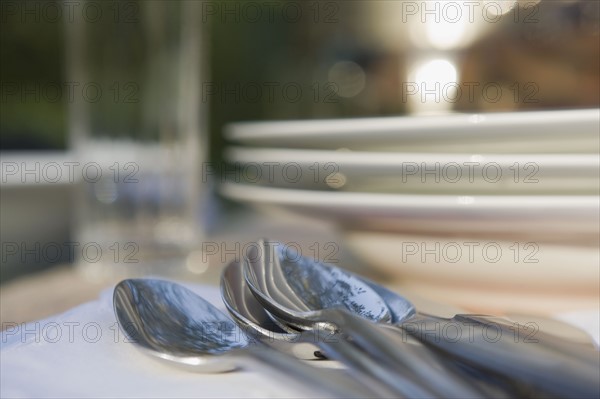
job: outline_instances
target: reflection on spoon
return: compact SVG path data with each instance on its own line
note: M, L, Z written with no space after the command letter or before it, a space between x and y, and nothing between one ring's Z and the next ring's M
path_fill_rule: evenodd
M310 391L320 396L345 398L356 396L333 376L328 375L295 359L263 346L249 344L248 340L239 327L229 318L205 300L183 286L167 281L151 279L129 279L120 282L115 288L113 296L114 311L120 326L129 339L145 350L149 354L170 363L203 372L222 372L232 370L240 366L267 369L295 385L301 392Z

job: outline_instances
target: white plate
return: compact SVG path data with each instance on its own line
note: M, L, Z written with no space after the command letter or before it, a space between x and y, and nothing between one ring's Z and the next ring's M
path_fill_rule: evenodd
M473 194L517 194L522 193L545 194L565 193L572 194L596 194L600 188L600 159L597 154L491 154L485 155L471 154L423 153L380 153L374 152L230 147L225 150L225 160L240 167L236 182L255 183L277 187L287 187L299 189L330 189L363 192Z
M228 139L248 145L270 147L374 150L412 152L445 152L530 153L566 153L570 152L587 153L597 153L599 147L600 109L469 114L452 114L440 116L414 116L321 120L254 122L234 123L225 127L225 134Z
M517 290L563 290L569 287L576 287L582 291L597 292L600 288L600 255L598 247L557 245L552 243L529 241L489 239L479 240L472 237L395 234L361 231L357 230L346 233L345 240L351 249L371 267L399 279L405 280L426 281L430 284L439 284L486 287L491 288L511 288Z
M467 233L482 236L495 236L525 237L539 241L553 241L598 242L600 203L598 196L472 196L387 194L340 192L328 192L275 188L244 184L227 183L220 185L220 191L226 198L261 206L268 209L283 209L322 219L335 221L343 227L375 231L451 234Z

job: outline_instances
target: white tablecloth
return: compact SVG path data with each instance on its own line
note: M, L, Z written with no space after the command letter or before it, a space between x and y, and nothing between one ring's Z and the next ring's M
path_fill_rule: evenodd
M177 398L268 397L303 397L303 392L293 391L283 383L252 371L245 370L219 374L202 374L179 369L149 357L127 341L117 325L112 306L112 289L108 289L97 301L84 304L60 315L22 326L15 326L5 323L6 330L1 333L0 355L0 398L26 397L31 398L110 397ZM217 288L186 285L225 312Z
M106 397L181 398L191 397L210 398L235 397L239 398L266 397L301 397L307 394L295 391L276 379L247 370L218 374L201 374L175 368L149 357L127 341L117 325L112 306L112 289L107 289L97 301L84 304L60 315L21 326L5 323L0 345L0 397L5 398L25 397L32 398ZM598 312L572 312L559 318L585 329L598 341ZM187 285L191 289L224 311L217 288Z

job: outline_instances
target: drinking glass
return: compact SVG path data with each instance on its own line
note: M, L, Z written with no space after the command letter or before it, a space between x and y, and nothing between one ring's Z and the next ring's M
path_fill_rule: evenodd
M206 148L206 116L199 98L204 59L200 1L84 1L73 5L72 18L66 21L67 76L74 93L69 112L70 145L75 158L70 167L79 181L76 192L75 241L73 245L79 267L87 275L97 279L136 276L149 274L182 277L200 269L198 253L203 234L201 212L205 192L201 183L200 171Z

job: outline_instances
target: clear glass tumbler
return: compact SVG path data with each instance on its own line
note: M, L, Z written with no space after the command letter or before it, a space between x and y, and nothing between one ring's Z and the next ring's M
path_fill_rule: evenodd
M182 277L203 266L196 264L202 236L201 210L203 194L200 171L206 148L206 116L199 97L205 53L201 17L201 1L86 1L74 3L72 17L66 20L67 75L74 94L70 105L69 122L71 145L74 157L71 168L78 181L74 251L82 271L95 279L139 276L148 274Z

